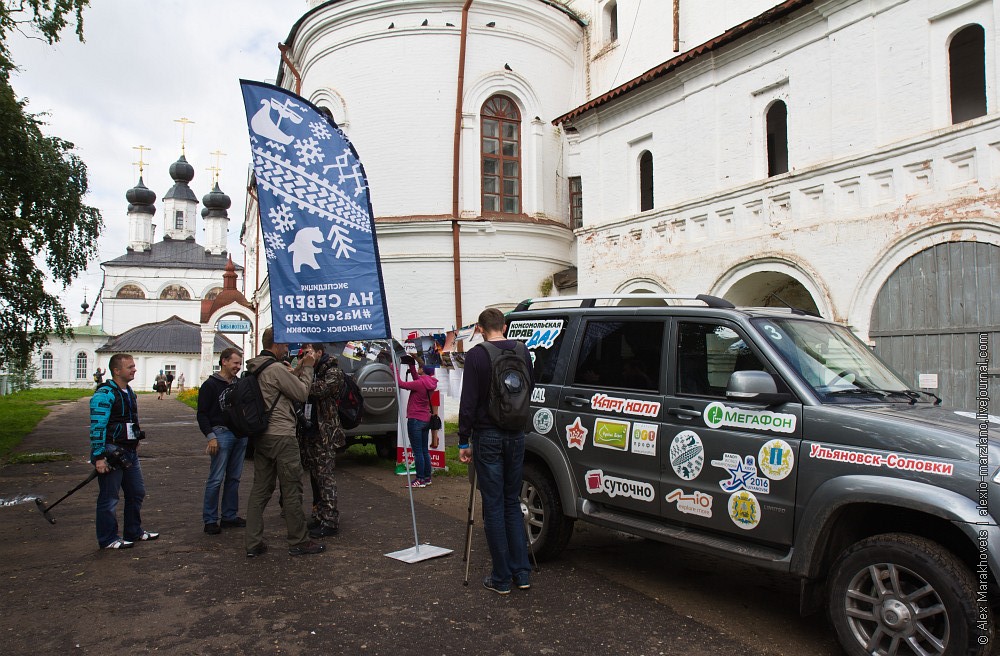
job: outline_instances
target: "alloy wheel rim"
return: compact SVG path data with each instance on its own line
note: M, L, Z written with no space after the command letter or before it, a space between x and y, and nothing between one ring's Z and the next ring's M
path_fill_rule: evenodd
M943 600L932 585L914 571L892 563L871 564L857 573L850 582L844 602L848 625L854 637L866 653L881 656L942 656L947 649L950 635L950 623Z

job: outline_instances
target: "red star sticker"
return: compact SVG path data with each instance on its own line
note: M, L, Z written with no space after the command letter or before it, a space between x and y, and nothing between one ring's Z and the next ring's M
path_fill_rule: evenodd
M581 425L581 421L578 416L572 425L566 427L567 447L582 450L588 434L588 430Z

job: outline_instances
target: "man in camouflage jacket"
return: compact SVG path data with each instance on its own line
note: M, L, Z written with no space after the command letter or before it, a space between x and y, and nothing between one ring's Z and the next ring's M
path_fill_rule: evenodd
M326 352L327 346L322 343L304 344L303 351L312 352L317 361L314 368L314 378L311 384L308 402L311 406L311 412L306 415L311 425L300 429L299 434L301 454L304 468L308 471L318 490L314 513L314 523L310 531L310 537L318 538L336 535L339 527L339 512L337 508L337 491L334 473L336 450L343 447L346 441L338 413L338 401L344 387L344 371L339 367L337 359Z

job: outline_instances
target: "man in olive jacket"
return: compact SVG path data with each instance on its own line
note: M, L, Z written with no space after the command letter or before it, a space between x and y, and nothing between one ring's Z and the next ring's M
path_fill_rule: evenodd
M267 327L262 336L263 350L259 356L247 361L247 372L258 373L258 381L265 407L271 409L267 431L254 440L254 479L248 503L245 537L246 554L248 558L260 556L268 550L263 538L263 511L273 494L276 478L280 486L290 555L318 554L324 550L324 546L308 539L306 519L302 507L302 470L296 432L297 423L294 402L303 403L308 397L313 376L314 358L310 355L300 359L296 368L292 369L284 360L288 353L288 344L274 344L273 328Z

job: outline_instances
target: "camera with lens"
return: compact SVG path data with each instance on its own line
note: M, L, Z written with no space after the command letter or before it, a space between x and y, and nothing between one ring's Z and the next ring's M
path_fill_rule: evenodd
M136 440L142 440L146 438L146 434L140 427L138 423L132 423L133 434Z
M400 358L400 362L405 365L414 365L415 361L414 357L410 355L404 355Z
M131 463L123 458L122 449L115 445L110 443L105 445L104 455L106 462L111 469L128 469L131 465Z

